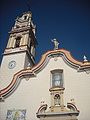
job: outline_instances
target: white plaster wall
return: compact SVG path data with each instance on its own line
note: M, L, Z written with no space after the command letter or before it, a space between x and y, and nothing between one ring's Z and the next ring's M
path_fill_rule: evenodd
M30 58L28 54L26 54L25 59L24 69L25 68L34 66L33 65L32 60Z
M26 53L19 53L17 54L5 55L3 58L0 70L0 89L7 87L8 84L9 86L9 84L12 80L14 74L19 71L23 69L24 68L25 56ZM12 60L16 61L16 67L12 69L9 69L8 66L9 62L12 61L14 61Z
M37 120L36 115L36 113L41 103L39 103L43 100L48 104L48 108L50 105L50 94L49 90L50 86L50 71L54 69L63 69L64 71L64 81L65 91L64 96L65 100L65 104L70 101L71 98L74 98L77 106L80 111L80 114L78 118L80 120L90 120L89 113L90 115L90 92L89 94L90 88L90 74L86 74L85 72L76 72L78 71L70 67L63 61L61 57L56 61L55 62L54 58L52 58L44 69L35 76L37 77L31 78L28 81L24 79L23 78L19 86L16 91L3 102L1 104L1 114L0 116L2 116L0 120L5 120L6 118L7 110L10 109L26 109L27 111L26 116L26 120Z

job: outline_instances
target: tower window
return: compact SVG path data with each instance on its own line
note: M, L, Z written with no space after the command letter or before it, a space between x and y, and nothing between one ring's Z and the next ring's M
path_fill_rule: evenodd
M27 18L26 14L24 17L24 20L28 19Z
M63 77L62 73L63 75L63 70L57 69L52 71L51 72L51 76L52 74L51 81L51 86L54 87L58 87L56 86L60 87L63 87Z
M21 37L18 37L16 38L15 47L19 47L20 45Z

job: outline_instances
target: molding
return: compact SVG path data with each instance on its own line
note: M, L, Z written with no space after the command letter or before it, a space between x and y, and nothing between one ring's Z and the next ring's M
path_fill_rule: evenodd
M50 93L52 91L59 91L57 90L61 91L66 89L63 87L53 87L49 89Z
M31 68L31 67L26 68L28 69L24 69L20 71L15 74L14 75L12 80L10 84L5 88L0 91L0 96L8 96L6 95L11 93L10 92L14 91L16 89L16 85L18 81L21 81L19 80L21 79L17 80L19 78L26 77L30 77L28 78L33 77L35 77L37 73L39 73L42 69L46 68L45 67L48 63L50 59L50 58L55 57L60 57L58 56L62 57L62 58L65 62L67 64L74 68L80 72L80 70L81 68L81 71L90 70L90 62L82 62L75 60L72 56L69 51L62 49L57 49L59 50L54 50L46 52L42 57L39 63L35 65L35 66ZM14 89L13 87L14 85Z
M80 112L77 108L75 104L71 103L67 103L67 108L71 109L69 110L77 111L79 113Z
M63 49L59 49L57 50L49 51L44 54L41 59L39 63L32 68L32 70L33 70L37 73L38 72L44 68L48 62L50 58L54 57L58 57L61 56L65 63L69 65L71 67L76 68L74 69L81 71L79 70L83 71L81 70L85 71L83 70L90 70L90 62L82 62L75 60L72 56L69 51Z
M49 117L53 117L54 116L55 117L56 116L60 118L60 117L65 116L63 117L72 116L70 117L74 116L78 116L80 114L76 111L72 112L74 111L66 111L68 112L64 111L66 112L62 111L64 112L48 112L44 113L46 112L40 113L38 113L37 116L38 118L43 117L41 118ZM73 118L72 120L74 120ZM76 118L75 120L77 120Z
M35 77L35 75L32 71L28 74L28 71L27 71L23 73L20 73L23 71L20 71L15 74L14 75L12 80L10 84L5 88L0 91L0 96L4 97L5 98L6 98L14 92L20 83L21 81L22 76L24 78L29 75L29 76L34 77ZM27 74L25 74L26 72Z
M14 47L6 48L3 54L4 55L6 55L16 53L22 52L26 51L28 47L26 46L28 45L22 45L18 47Z
M28 26L27 27L25 26L26 27L14 28L8 33L11 34L20 32L27 31L28 31L32 28Z

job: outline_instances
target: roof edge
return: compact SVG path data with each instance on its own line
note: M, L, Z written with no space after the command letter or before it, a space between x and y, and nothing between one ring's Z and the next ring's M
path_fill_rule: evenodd
M70 64L72 65L70 66L73 66L77 68L77 70L85 70L89 69L90 71L90 62L86 61L88 62L82 62L78 61L72 57L71 53L68 51L64 49L56 49L58 50L53 50L49 51L42 55L42 57L39 63L35 65L35 66L31 68L29 67L20 71L15 74L14 75L12 80L10 84L5 88L0 91L0 96L2 96L2 97L8 94L9 94L9 92L13 87L14 86L13 92L15 88L16 90L15 85L16 84L18 83L16 82L21 83L17 81L21 80L17 78L19 78L23 77L24 75L24 77L28 76L30 77L34 76L35 78L36 74L37 73L45 67L48 62L50 58L51 57L53 56L54 58L54 55L59 55L57 54L61 55L61 58L62 56L64 60L65 60Z

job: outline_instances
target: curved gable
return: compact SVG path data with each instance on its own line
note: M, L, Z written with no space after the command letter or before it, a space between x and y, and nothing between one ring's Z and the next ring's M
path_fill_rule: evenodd
M53 57L62 57L65 62L65 63L74 68L78 70L79 71L90 70L90 62L82 62L75 60L72 56L69 51L62 49L57 49L59 50L54 50L46 52L42 57L39 63L34 66L35 67L24 69L18 72L14 75L12 80L10 84L5 88L0 91L0 96L5 98L7 97L14 92L20 83L21 79L19 78L24 77L28 77L26 76L32 77L34 76L35 77L37 73L41 71L43 68L44 70L44 68L48 63L50 58L51 59Z

